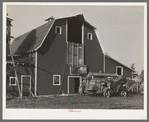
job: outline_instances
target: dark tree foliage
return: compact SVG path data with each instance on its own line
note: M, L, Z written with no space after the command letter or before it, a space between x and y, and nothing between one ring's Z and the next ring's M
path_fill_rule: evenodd
M135 63L131 64L131 69L134 70L135 70Z
M142 80L143 83L144 81L144 70L142 70L140 76L140 77Z

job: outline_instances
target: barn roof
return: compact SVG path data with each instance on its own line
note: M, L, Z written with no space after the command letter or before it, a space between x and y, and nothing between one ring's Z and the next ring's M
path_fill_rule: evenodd
M63 19L76 18L83 23L85 23L83 24L94 30L95 29L97 28L95 27L85 20L84 16L82 15L84 14L79 14L77 15L76 15L68 17L62 18L57 18L59 19Z
M108 59L109 58L118 63L125 67L134 72L137 72L134 70L122 63L113 58L106 53L105 55Z
M84 22L85 25L93 29L97 29L95 27L90 24L86 21L85 20L83 16L83 14L79 14L79 15L69 17L61 18L56 19L52 17L53 18L49 18L45 21L49 21L47 23L36 28L18 37L14 39L13 43L11 45L11 53L9 54L14 55L18 55L24 53L29 53L33 51L35 51L39 48L40 48L51 28L55 21L56 20L63 19L67 19L72 18L74 17L78 19L79 21Z
M36 28L18 37L14 39L13 43L11 45L11 55L21 54L22 53L26 53L31 51L36 50L40 47L45 38L48 33L54 22L54 18L52 21L48 22L47 23Z

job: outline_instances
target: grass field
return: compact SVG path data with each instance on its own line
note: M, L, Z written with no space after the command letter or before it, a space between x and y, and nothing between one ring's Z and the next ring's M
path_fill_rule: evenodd
M130 94L126 97L122 97L118 95L116 96L112 96L109 98L105 98L102 96L82 96L78 95L66 96L59 96L53 97L55 96L49 97L34 97L36 98L31 97L27 97L22 99L18 98L7 98L6 103L6 108L33 108L52 109L143 109L144 102L143 95L144 94Z

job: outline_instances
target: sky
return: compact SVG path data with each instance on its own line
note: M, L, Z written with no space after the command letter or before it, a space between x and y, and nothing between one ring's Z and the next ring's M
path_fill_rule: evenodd
M140 74L141 70L145 69L144 68L144 7L142 6L113 6L91 5L67 5L63 6L57 5L25 5L21 4L23 5L7 5L7 11L8 15L12 20L13 18L12 26L13 24L12 31L12 36L17 37L45 23L45 19L46 19L52 16L56 18L60 18L67 17L75 15L80 14L80 13L84 15L85 20L95 27L97 28L99 35L105 50L107 54L115 59L129 67L131 66L131 64L135 63L135 70Z

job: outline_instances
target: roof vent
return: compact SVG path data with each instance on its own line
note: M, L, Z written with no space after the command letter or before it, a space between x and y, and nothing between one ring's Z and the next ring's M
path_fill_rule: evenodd
M44 21L46 21L50 22L51 21L54 19L56 19L52 16L50 17L49 18Z

